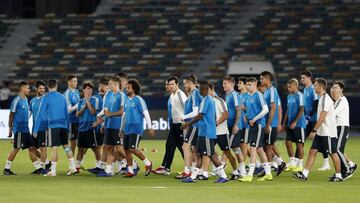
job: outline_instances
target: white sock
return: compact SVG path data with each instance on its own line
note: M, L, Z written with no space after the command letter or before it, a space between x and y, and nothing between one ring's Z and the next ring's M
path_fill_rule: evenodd
M6 162L5 169L10 169L11 167L12 161L7 160Z
M219 171L220 175L220 177L221 177L225 179L227 178L227 176L224 170L223 166L220 166L216 169Z
M112 162L111 167L111 174L114 174L115 170L115 164L116 163Z
M290 157L290 167L296 166L295 159L294 157Z
M208 178L208 171L203 171L203 174L202 175L207 178Z
M257 159L255 164L256 168L259 168L261 165L259 161Z
M105 169L105 165L103 161L99 161L99 168L101 169Z
M240 175L244 177L246 174L246 172L245 163L240 163L239 165L239 169Z
M265 169L265 174L267 175L271 173L271 167L269 162L265 162L264 164L263 162L264 171Z
M295 157L294 160L294 165L292 165L296 167L298 163L299 159Z
M235 175L239 175L239 171L240 170L236 169L234 170L233 170L231 174Z
M196 162L192 162L192 164L190 169L193 173L193 171L196 167Z
M127 167L127 163L126 159L124 159L120 161L121 167L122 168L126 168Z
M327 159L324 159L323 164L325 166L329 166L329 158L325 158Z
M57 163L52 161L51 164L51 172L55 174L56 174L56 165Z
M191 171L190 167L185 166L184 171L186 174L189 174Z
M200 167L198 174L198 175L202 175L203 173L203 171Z
M303 159L299 159L297 166L300 167L304 168L303 167Z
M40 162L41 168L45 169L43 168L45 168L45 164L42 162Z
M255 168L255 164L250 164L249 167L250 165L249 169L248 176L253 176Z
M99 162L101 161L96 161L95 163L95 167L98 168L100 168L100 163Z
M334 175L338 178L341 178L342 180L342 176L341 173L337 173Z
M128 166L128 172L132 174L134 174L134 171L133 166Z
M76 170L75 163L75 162L74 158L70 158L69 161L69 168L73 170Z
M351 161L348 162L349 167L354 167L355 165L355 163Z
M143 162L146 166L150 166L151 164L151 163L146 157L143 161Z
M305 177L308 177L309 171L310 170L304 169L302 173L303 173Z
M49 160L47 158L45 162L46 165L49 164Z
M33 164L36 170L40 168L41 168L41 166L39 162L38 161L34 161L36 162L33 162Z
M275 162L271 162L271 166L275 168L278 168L278 164Z
M193 171L191 175L191 179L195 180L199 172L199 168L195 167L194 166Z
M283 160L282 161L281 157L277 157L276 154L273 158L273 160L278 166L282 164Z
M81 161L77 160L76 161L76 168L80 168L81 164Z
M112 165L106 165L105 173L106 172L108 174L112 174Z
M136 161L134 159L133 161L133 168L138 168L138 165Z

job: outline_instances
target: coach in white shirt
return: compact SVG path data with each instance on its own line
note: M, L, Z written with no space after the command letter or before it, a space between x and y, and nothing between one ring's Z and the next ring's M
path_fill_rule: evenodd
M344 151L347 140L349 136L349 130L350 126L349 119L349 104L347 98L343 95L343 91L345 87L344 83L339 81L335 81L330 91L332 99L336 102L334 105L336 122L338 139L337 146L337 152L339 156L341 163L341 171L343 179L346 180L352 176L356 168L356 164L349 159L350 158L345 155Z
M321 78L317 78L315 81L315 93L321 96L318 103L317 114L317 121L312 131L309 136L313 141L308 157L306 166L304 170L300 172L293 174L293 178L294 177L300 180L306 181L308 177L309 172L313 165L315 161L316 155L318 151L327 153L331 156L336 172L329 180L333 182L337 182L342 181L340 162L339 157L337 153L337 130L336 125L334 105L333 101L330 96L326 93L327 83L325 79Z
M167 91L170 92L170 102L171 114L169 119L170 125L170 131L166 143L166 151L163 160L162 164L160 167L153 171L153 173L166 175L170 175L170 170L173 160L176 148L177 148L183 157L183 151L182 147L183 143L182 131L180 128L182 124L182 119L184 115L185 102L187 98L185 93L179 88L179 81L177 77L173 77L168 78L166 86Z

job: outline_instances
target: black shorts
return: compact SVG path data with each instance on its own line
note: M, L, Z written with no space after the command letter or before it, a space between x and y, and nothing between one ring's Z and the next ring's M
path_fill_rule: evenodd
M119 130L117 129L105 129L105 133L104 142L105 145L113 145L111 146L119 145L123 145L122 139L120 139L119 134Z
M97 139L96 138L96 134L95 130L88 130L90 131L80 132L79 131L77 146L80 148L94 148L98 147Z
M77 123L71 123L70 126L69 133L68 131L69 135L68 139L71 140L77 140L78 136L78 132L79 124Z
M198 128L191 126L190 126L185 133L186 133L184 137L184 142L190 144L192 145L190 146L195 146L197 144L198 132Z
M238 133L234 134L236 135L231 134L229 140L230 146L232 149L237 148L239 148L241 143L241 132L239 129Z
M319 151L319 152L326 153L331 155L332 154L337 153L337 139L336 137L332 138L329 136L321 136L315 135L311 148L311 149L315 149Z
M295 143L304 143L305 141L305 130L303 128L297 127L293 129L287 128L286 140L291 141Z
M215 140L217 139L211 139L201 136L199 136L197 140L197 142L196 147L197 151L200 155L211 156L215 154Z
M249 142L249 128L243 128L245 129L241 129L240 132L240 143L243 144L248 144Z
M309 136L312 131L313 130L316 123L316 121L309 121L309 122L306 127L305 134L305 139Z
M15 132L14 135L14 139L13 148L16 149L26 149L32 147L34 147L34 141L30 133L26 132L27 133L21 132Z
M98 146L100 146L104 144L104 134L99 131L101 130L97 129L96 132L96 139Z
M259 148L263 147L264 143L264 133L262 125L260 124L255 123L254 126L250 126L249 133L249 143L251 147L254 147Z
M68 143L68 129L64 128L52 128L54 129L49 129L46 138L46 146L51 147L65 145L69 144Z
M134 149L138 149L139 143L141 139L141 136L138 134L128 134L130 135L125 135L124 138L124 148L125 150Z
M344 153L345 149L346 143L349 137L349 126L338 126L337 128L338 140L337 144L337 148L340 152Z
M222 151L225 151L230 149L229 136L228 134L223 134L221 135L217 135L216 143L217 143Z
M46 135L48 131L41 131L37 133L36 137L35 139L34 135L32 136L35 148L37 148L37 149L42 147L46 147Z
M265 132L264 136L265 134L265 146L268 145L274 145L277 139L278 134L278 130L277 132L278 128L276 127L271 127L271 129L270 134L266 134Z

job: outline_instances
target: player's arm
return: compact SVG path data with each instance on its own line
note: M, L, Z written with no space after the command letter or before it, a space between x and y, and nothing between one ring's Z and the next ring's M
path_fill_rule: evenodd
M266 125L267 127L270 126L274 117L276 109L276 105L275 102L272 102L270 105L269 115Z
M87 105L82 105L84 106L79 109L79 107L76 112L76 117L81 117L81 116L86 108L87 108Z
M76 111L78 107L78 103L74 105L72 105L70 100L69 97L69 92L67 92L66 91L65 96L67 107L68 114L69 113L71 113L75 111L75 109Z
M317 131L320 127L324 121L326 117L327 113L328 112L324 110L322 111L321 111L320 115L313 129L312 130L312 131L309 136L310 138L314 138L315 135Z
M282 125L282 127L285 131L286 127L286 123L288 122L288 111L287 109Z
M203 113L200 113L194 117L191 121L186 123L181 126L181 128L182 130L196 123L202 119L203 117Z
M279 131L283 130L281 129L282 125L282 121L281 123L282 119L282 107L280 102L278 105L278 131Z
M15 112L10 112L9 116L9 120L8 124L9 128L9 132L8 136L9 138L12 137L13 122L14 120Z
M258 120L265 116L269 111L269 110L266 104L264 104L263 103L261 112L257 115L249 122L250 124L251 125L252 125Z
M304 106L300 106L299 111L298 111L296 116L294 120L292 122L290 128L293 129L294 129L297 123L301 117L304 112Z
M86 101L86 105L92 115L95 115L97 111L97 110L90 101Z
M183 120L186 120L187 119L196 117L198 114L198 112L199 108L195 106L192 107L192 112L191 112L188 114L184 115Z
M152 124L149 112L148 110L144 110L143 113L146 123L148 129L151 136L154 136L155 134L155 132L153 128L152 129Z

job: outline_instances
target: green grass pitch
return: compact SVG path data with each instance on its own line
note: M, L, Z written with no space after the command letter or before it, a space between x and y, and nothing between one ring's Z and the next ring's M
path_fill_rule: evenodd
M27 151L20 151L13 164L12 170L19 175L8 177L0 175L0 201L5 203L12 202L45 202L49 203L62 202L185 202L273 202L279 203L284 202L292 203L297 202L358 202L360 198L360 172L355 173L352 178L341 183L331 183L327 181L328 176L332 175L333 171L320 172L316 171L322 162L322 156L318 154L317 161L310 175L308 182L300 182L292 178L289 173L285 172L271 182L263 182L241 183L237 181L233 181L223 184L215 184L213 176L209 181L199 182L195 184L186 184L174 179L175 172L183 170L183 162L178 152L176 153L171 176L151 175L147 177L143 176L144 169L142 169L137 177L132 179L126 179L121 176L116 176L109 178L98 178L91 174L84 171L75 176L69 177L65 175L68 165L64 152L60 150L57 177L42 177L28 174L34 169L29 159ZM145 153L150 160L154 162L155 168L161 163L164 152L165 140L143 140L140 144L140 148L147 148ZM360 137L349 139L346 151L355 163L360 163ZM3 167L8 153L12 146L10 142L2 140L0 144L0 159ZM85 157L85 166L89 168L94 166L94 156L90 150ZM288 160L282 139L277 143L284 159ZM306 143L306 152L308 151L311 141ZM151 152L156 148L159 152ZM138 161L142 167L142 163Z

